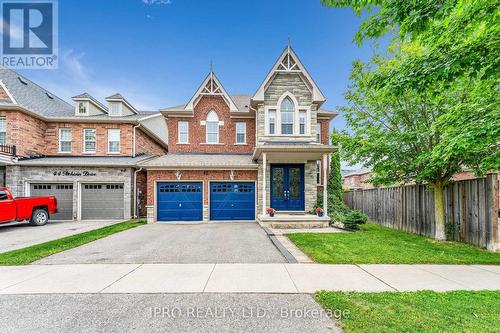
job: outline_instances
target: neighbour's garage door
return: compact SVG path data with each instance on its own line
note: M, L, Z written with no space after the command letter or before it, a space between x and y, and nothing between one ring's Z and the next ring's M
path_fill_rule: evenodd
M170 221L203 221L203 187L201 182L159 182L157 185L157 219L159 222Z
M73 220L73 184L30 184L30 196L55 196L57 200L58 209L58 213L52 214L51 216L51 220Z
M109 219L120 219L124 218L124 191L123 184L109 184L103 183L101 184L82 184L81 191L81 218L84 220Z
M210 220L255 220L255 184L252 182L212 182L210 188Z

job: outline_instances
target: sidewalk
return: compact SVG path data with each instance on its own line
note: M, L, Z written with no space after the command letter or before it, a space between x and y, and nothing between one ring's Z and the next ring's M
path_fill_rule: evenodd
M73 293L311 293L320 290L359 291L377 292L382 291L408 291L428 289L437 291L456 290L500 290L500 266L464 265L332 265L310 264L80 264L73 265L0 266L0 294Z

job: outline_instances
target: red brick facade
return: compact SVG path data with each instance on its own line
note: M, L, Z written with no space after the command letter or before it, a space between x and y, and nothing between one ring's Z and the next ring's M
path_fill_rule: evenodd
M203 181L203 185L204 191L203 195L204 205L208 205L209 190L208 192L209 185L209 181L230 181L230 170L209 170L205 171L201 170L183 170L182 172L181 181L190 181L188 180L197 181ZM154 187L156 181L176 181L176 171L172 170L147 170L147 205L153 205L154 201ZM257 170L234 170L234 181L257 181Z
M0 111L0 117L5 117L7 122L6 143L9 145L15 145L17 148L17 154L20 156L29 156L45 154L46 143L44 138L46 130L46 124L42 121L38 119L20 111Z
M218 96L203 96L194 108L194 116L182 118L175 117L167 118L168 132L169 152L189 152L234 153L244 153L251 154L255 145L255 119L235 118L231 118L229 108L222 97ZM206 131L205 126L200 123L206 120L208 113L212 110L216 112L220 122L225 122L219 128L219 144L206 144ZM189 124L189 144L178 144L178 121L187 121ZM246 122L246 145L236 145L236 122Z
M145 133L139 127L136 131L136 154L146 153L156 155L161 155L165 154L167 150L162 146L155 141Z
M120 155L128 156L132 156L132 149L133 137L132 132L133 124L113 124L91 123L49 123L47 126L47 131L45 135L47 146L46 155L87 155L84 151L84 146L83 133L84 129L96 129L96 153L89 154L95 156L118 155L116 154L108 154L108 129L120 129ZM59 128L72 128L72 153L59 153Z
M133 124L101 123L72 123L46 122L20 111L0 111L0 117L5 117L7 126L6 139L7 144L16 146L18 155L25 157L41 155L55 156L59 155L70 156L68 155L78 156L82 155L103 156L119 155L126 156L133 156ZM141 130L136 130L136 154L145 153L157 155L161 155L165 153L166 149ZM59 153L59 128L72 128L72 149L71 153ZM88 154L84 153L83 131L85 128L96 129L96 153ZM108 129L120 129L120 154L112 154L108 153Z

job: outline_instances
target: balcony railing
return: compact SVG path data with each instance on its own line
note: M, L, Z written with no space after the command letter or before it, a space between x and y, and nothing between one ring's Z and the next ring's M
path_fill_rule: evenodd
M12 145L0 144L0 154L4 154L14 156L14 157L17 156L16 150L16 146L14 145Z

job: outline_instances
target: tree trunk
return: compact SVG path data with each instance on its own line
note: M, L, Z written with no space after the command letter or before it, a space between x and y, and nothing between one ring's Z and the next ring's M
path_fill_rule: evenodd
M442 181L434 182L434 198L435 204L434 208L435 222L435 239L440 240L446 240L445 227L445 218L444 195L444 186Z

